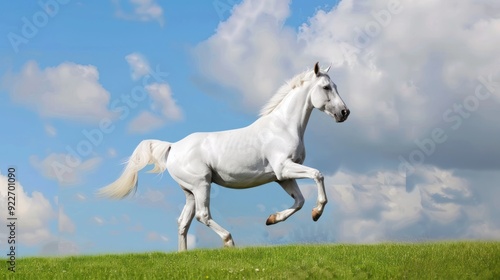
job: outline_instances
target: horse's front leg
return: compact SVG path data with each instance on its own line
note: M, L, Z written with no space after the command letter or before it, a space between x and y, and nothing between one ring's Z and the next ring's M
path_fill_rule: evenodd
M278 182L282 187L295 201L291 208L278 212L274 214L270 215L266 222L266 225L271 225L285 220L289 217L296 212L301 209L304 203L304 199L302 194L295 180L291 179L290 180L278 181Z
M324 179L322 174L316 169L299 164L296 163L288 159L282 165L281 171L277 176L279 180L291 179L308 178L314 179L317 185L318 189L318 194L317 203L316 207L312 209L312 218L315 222L319 219L322 214L327 201L324 184Z

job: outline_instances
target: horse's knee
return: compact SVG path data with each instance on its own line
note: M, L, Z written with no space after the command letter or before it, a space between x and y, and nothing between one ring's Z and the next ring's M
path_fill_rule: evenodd
M206 225L207 225L208 221L210 217L208 212L200 210L201 211L196 211L196 212L195 216L198 221Z
M321 181L321 183L324 179L324 176L323 175L320 171L316 170L315 170L313 175L315 180L317 181Z

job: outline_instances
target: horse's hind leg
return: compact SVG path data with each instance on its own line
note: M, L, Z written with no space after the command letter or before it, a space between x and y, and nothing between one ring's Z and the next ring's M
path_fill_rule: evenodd
M212 218L210 212L210 183L206 182L201 185L194 188L193 193L195 197L196 211L195 215L198 221L204 224L210 228L218 234L221 238L225 247L234 247L234 242L230 233L225 229L215 222Z
M191 224L191 222L195 214L195 198L192 192L188 190L181 186L186 196L186 203L178 220L178 250L183 251L187 250L187 233Z
M295 180L290 178L289 180L279 181L278 182L282 187L295 201L291 208L284 210L274 214L270 215L266 222L266 225L271 225L285 220L289 217L296 212L301 209L304 203L304 199L302 194Z

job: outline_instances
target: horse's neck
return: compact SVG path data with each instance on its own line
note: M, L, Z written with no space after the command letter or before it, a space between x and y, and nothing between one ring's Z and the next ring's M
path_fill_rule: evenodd
M297 133L300 138L302 139L308 122L312 111L313 107L308 98L308 91L309 87L302 87L291 90L294 92L290 92L275 109L271 114L276 117L280 119L287 127L289 131L293 131Z

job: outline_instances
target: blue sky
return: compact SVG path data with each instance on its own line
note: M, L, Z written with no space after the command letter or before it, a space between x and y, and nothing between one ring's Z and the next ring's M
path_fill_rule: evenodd
M175 3L151 0L73 1L53 1L44 4L21 2L1 3L0 86L1 135L0 150L0 184L5 185L8 166L16 166L18 179L19 255L90 254L114 252L176 251L177 246L177 220L185 196L168 174L159 175L140 172L138 193L120 202L95 198L94 191L118 178L123 163L142 139L158 139L174 142L193 132L225 130L248 125L256 119L260 108L287 79L312 67L317 60L325 67L332 63L331 76L352 113L348 121L339 125L327 116L314 111L306 134L307 164L324 172L329 202L324 216L315 224L309 216L316 197L316 189L310 180L299 180L306 200L304 208L285 222L269 227L264 225L268 215L289 207L293 202L276 183L240 191L212 187L212 213L215 220L231 232L237 245L245 246L310 242L351 242L412 241L452 239L500 239L500 210L494 198L500 196L499 102L500 60L500 5L494 1L452 3L397 1L265 1L261 0L179 1ZM223 245L216 234L195 221L189 233L189 248L216 248ZM6 194L3 186L0 195L5 206Z

